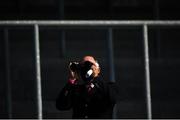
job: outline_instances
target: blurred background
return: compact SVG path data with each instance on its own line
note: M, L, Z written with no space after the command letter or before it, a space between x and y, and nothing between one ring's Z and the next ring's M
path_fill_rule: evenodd
M24 0L0 0L0 20L180 20L180 4L179 0ZM71 118L72 110L66 111L58 111L55 107L55 100L59 92L65 84L68 78L67 69L69 61L74 61L79 60L85 55L93 55L99 61L102 71L103 80L110 81L108 47L108 38L109 33L108 29L86 28L63 29L56 26L49 27L44 26L40 28L40 44L42 87L43 113L43 118ZM12 109L10 115L13 118L37 118L36 97L36 93L35 52L33 27L27 26L0 26L0 118L8 118L8 108ZM150 73L152 104L152 118L180 118L180 86L179 88L180 80L180 26L165 26L163 27L149 27L148 31L150 59ZM122 91L121 98L116 107L116 118L147 118L146 103L145 78L144 61L143 35L141 27L115 27L112 31L115 73L115 79ZM8 101L7 97L12 98Z

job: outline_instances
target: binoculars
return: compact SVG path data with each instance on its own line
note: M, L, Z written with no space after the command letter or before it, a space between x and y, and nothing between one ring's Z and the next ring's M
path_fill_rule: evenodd
M80 75L83 80L87 81L93 79L93 74L92 76L93 72L93 69L92 71L91 66L94 64L88 61L86 61L81 63L77 62L70 62L69 67L71 71L76 72Z

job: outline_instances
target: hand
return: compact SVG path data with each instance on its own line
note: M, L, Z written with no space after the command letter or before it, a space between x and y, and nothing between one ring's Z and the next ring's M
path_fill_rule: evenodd
M96 77L99 75L100 71L100 67L95 65L92 65L91 69L93 70L93 76Z
M70 70L70 71L69 75L70 74L69 78L68 83L73 84L77 83L77 78L75 77L75 73L74 72Z
M77 73L70 70L70 79L76 80L78 77L77 78Z

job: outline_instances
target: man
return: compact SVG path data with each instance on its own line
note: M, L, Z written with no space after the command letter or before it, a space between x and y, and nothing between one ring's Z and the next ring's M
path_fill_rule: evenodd
M100 78L100 69L99 65L95 59L91 56L85 56L81 62L79 63L75 62L70 64L69 69L70 67L70 77L67 83L63 89L61 91L57 99L56 104L57 109L62 110L68 110L72 108L73 112L73 118L103 118L112 118L112 116L113 108L116 102L117 102L118 92L117 86L113 83L107 83Z

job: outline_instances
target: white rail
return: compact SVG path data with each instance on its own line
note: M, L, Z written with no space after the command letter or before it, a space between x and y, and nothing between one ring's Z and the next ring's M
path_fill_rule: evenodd
M72 27L76 26L80 26L84 27L89 26L113 26L111 27L116 26L137 26L141 25L156 26L163 26L180 25L180 21L172 21L168 20L162 21L140 21L142 20L138 21L123 21L107 20L91 20L87 21L83 20L68 20L52 21L43 21L45 20L41 21L35 20L31 21L27 20L28 21L0 21L0 25L17 25L15 26L24 25L22 26L27 25L35 25L35 24L39 25L50 26L54 25L59 26L68 26Z

